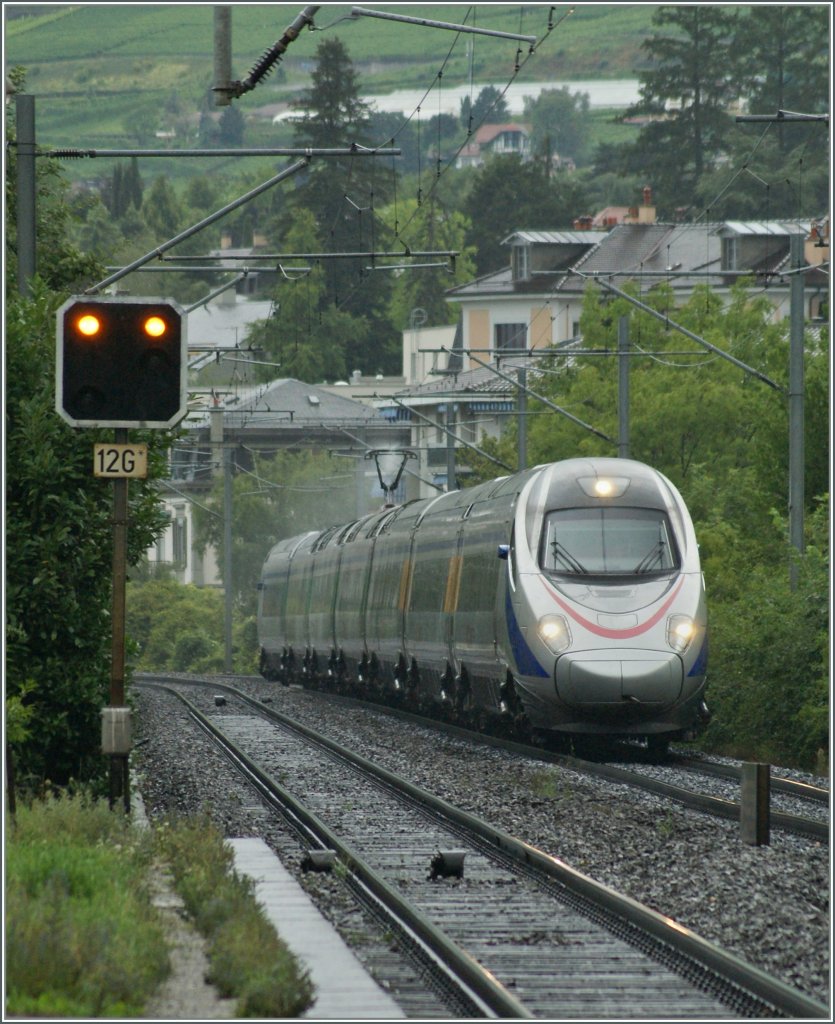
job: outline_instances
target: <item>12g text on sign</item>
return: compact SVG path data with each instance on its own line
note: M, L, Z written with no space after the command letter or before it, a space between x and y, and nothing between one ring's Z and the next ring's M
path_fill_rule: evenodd
M147 445L109 444L100 443L94 445L94 475L98 477L119 478L147 478Z

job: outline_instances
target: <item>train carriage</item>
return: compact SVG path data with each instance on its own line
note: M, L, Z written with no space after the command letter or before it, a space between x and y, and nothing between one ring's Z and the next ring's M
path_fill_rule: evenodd
M378 512L352 523L281 542L270 553L262 573L259 615L262 672L269 677L294 681L293 666L304 665L303 677L318 684L337 677L341 686L397 696L419 706L480 720L496 717L514 721L520 729L560 734L638 736L656 745L693 736L706 724L707 615L697 542L688 511L678 491L662 474L634 460L585 458L548 464L472 487Z

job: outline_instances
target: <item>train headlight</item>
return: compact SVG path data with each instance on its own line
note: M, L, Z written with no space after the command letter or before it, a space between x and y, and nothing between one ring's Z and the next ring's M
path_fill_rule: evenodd
M630 485L630 478L617 476L608 476L596 477L578 477L577 481L585 494L593 498L614 498L622 496Z
M670 646L678 653L685 653L696 632L696 624L690 616L679 614L668 617L667 626L667 640Z
M566 620L561 615L549 614L540 618L537 625L537 629L539 636L553 654L560 654L571 645L571 635Z

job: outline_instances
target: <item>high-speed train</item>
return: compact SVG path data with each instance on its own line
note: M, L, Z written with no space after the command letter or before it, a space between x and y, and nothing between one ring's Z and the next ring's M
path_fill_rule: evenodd
M666 477L641 462L611 458L576 458L539 466L475 486L379 510L352 522L282 540L268 553L259 584L258 620L261 673L265 678L323 686L368 697L383 697L484 728L509 723L517 734L630 737L644 739L651 748L664 749L671 739L693 739L710 718L705 698L708 641L705 593L694 526L680 493Z

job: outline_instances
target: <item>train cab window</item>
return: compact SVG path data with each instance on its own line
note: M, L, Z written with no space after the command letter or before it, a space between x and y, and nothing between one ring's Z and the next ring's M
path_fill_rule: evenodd
M655 509L615 507L564 509L546 515L540 563L544 570L555 574L577 576L594 575L612 576L657 574L673 571L680 566L679 556L666 513Z

